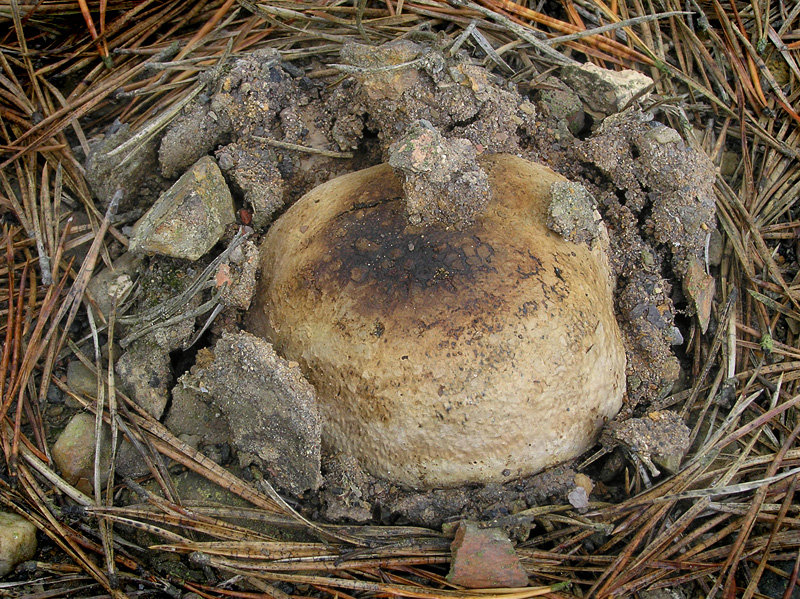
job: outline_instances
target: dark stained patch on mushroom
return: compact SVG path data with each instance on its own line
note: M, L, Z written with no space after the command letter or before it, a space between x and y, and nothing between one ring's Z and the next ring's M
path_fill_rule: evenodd
M493 314L505 303L500 296L486 293L480 284L491 273L497 273L495 247L484 239L492 237L480 221L468 229L460 231L437 223L429 225L408 225L399 183L391 174L366 181L352 193L348 207L329 220L314 238L314 245L327 248L325 252L312 252L310 260L303 266L297 286L312 286L321 297L332 290L345 290L354 299L349 310L377 319L383 311L407 307L423 315L428 305L435 311L441 310L443 296L457 295L464 303L456 309L472 314ZM543 271L543 265L534 248L510 246L501 250L503 260L512 254L517 274L507 282L515 286L522 279L539 276ZM557 276L541 283L545 300L562 300L569 295L569 284ZM484 325L489 333L502 328L496 322ZM527 310L535 309L536 302L527 305ZM454 328L451 333L457 338L459 332Z

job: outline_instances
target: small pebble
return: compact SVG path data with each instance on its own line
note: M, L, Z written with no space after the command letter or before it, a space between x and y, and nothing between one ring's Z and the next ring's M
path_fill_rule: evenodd
M95 417L87 413L79 413L74 416L57 440L52 449L53 459L65 480L86 494L90 494L92 490L94 463L95 435ZM104 442L101 452L101 460L102 470L100 478L102 485L107 480L111 449L110 442L110 430L104 424Z
M19 564L33 557L37 549L36 528L34 524L16 513L0 512L0 576L4 576L9 573Z
M709 233L708 248L708 262L709 266L715 267L721 264L723 253L723 246L724 242L721 233L715 229Z
M55 385L50 385L46 397L48 403L53 404L62 404L64 401L64 393Z
M577 486L572 489L568 495L568 500L573 507L579 510L585 510L589 505L589 498L585 489L581 486Z
M684 341L684 338L680 330L677 327L673 326L668 330L668 336L671 345L676 346L683 345Z
M647 133L646 136L660 144L676 143L681 141L682 139L679 133L675 130L669 127L663 126L656 126Z
M469 588L527 587L528 579L511 542L504 531L498 528L479 528L476 523L463 521L459 524L451 549L453 556L451 568L447 578L449 582Z

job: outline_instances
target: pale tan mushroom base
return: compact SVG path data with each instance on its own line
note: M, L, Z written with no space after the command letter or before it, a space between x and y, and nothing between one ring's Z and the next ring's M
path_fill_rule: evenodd
M324 440L331 449L351 452L371 474L414 488L448 487L471 482L500 482L534 473L581 454L594 443L601 429L620 409L624 392L625 354L613 307L613 287L605 250L605 230L593 248L568 242L545 227L551 182L564 179L549 169L509 155L497 155L481 161L491 180L494 198L474 225L462 231L436 226L410 226L405 219L401 185L387 164L350 174L317 187L301 199L274 224L262 244L262 278L248 326L274 343L280 354L299 362L320 396Z

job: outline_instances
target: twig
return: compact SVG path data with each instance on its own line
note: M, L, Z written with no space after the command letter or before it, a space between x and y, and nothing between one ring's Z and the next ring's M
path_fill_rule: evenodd
M350 152L339 152L315 148L278 140L257 136L253 136L251 138L271 146L291 150L328 157L346 159L353 158L354 154Z
M682 11L672 11L668 12L648 15L644 15L612 23L602 26L571 34L546 39L542 41L551 46L581 39L595 35L599 35L604 33L661 19L690 14L690 12Z
M464 5L473 10L477 11L510 31L520 38L524 40L532 45L545 56L557 64L564 65L578 65L579 63L573 59L565 56L552 48L546 43L538 38L530 31L524 27L515 23L506 17L468 0Z

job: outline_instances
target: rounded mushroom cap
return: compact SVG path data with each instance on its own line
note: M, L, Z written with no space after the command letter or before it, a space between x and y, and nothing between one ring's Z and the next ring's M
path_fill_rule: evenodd
M310 191L273 224L262 245L262 278L249 316L249 329L268 338L285 357L299 362L318 393L323 421L323 439L331 449L350 452L374 475L414 488L448 487L469 482L499 482L537 472L581 454L593 444L604 423L620 410L624 389L625 355L613 308L613 284L606 255L607 237L604 229L592 247L567 241L546 227L551 183L565 179L547 168L509 155L496 155L480 161L490 178L494 198L472 226L459 231L439 225L411 226L405 219L401 184L386 164L336 178Z

